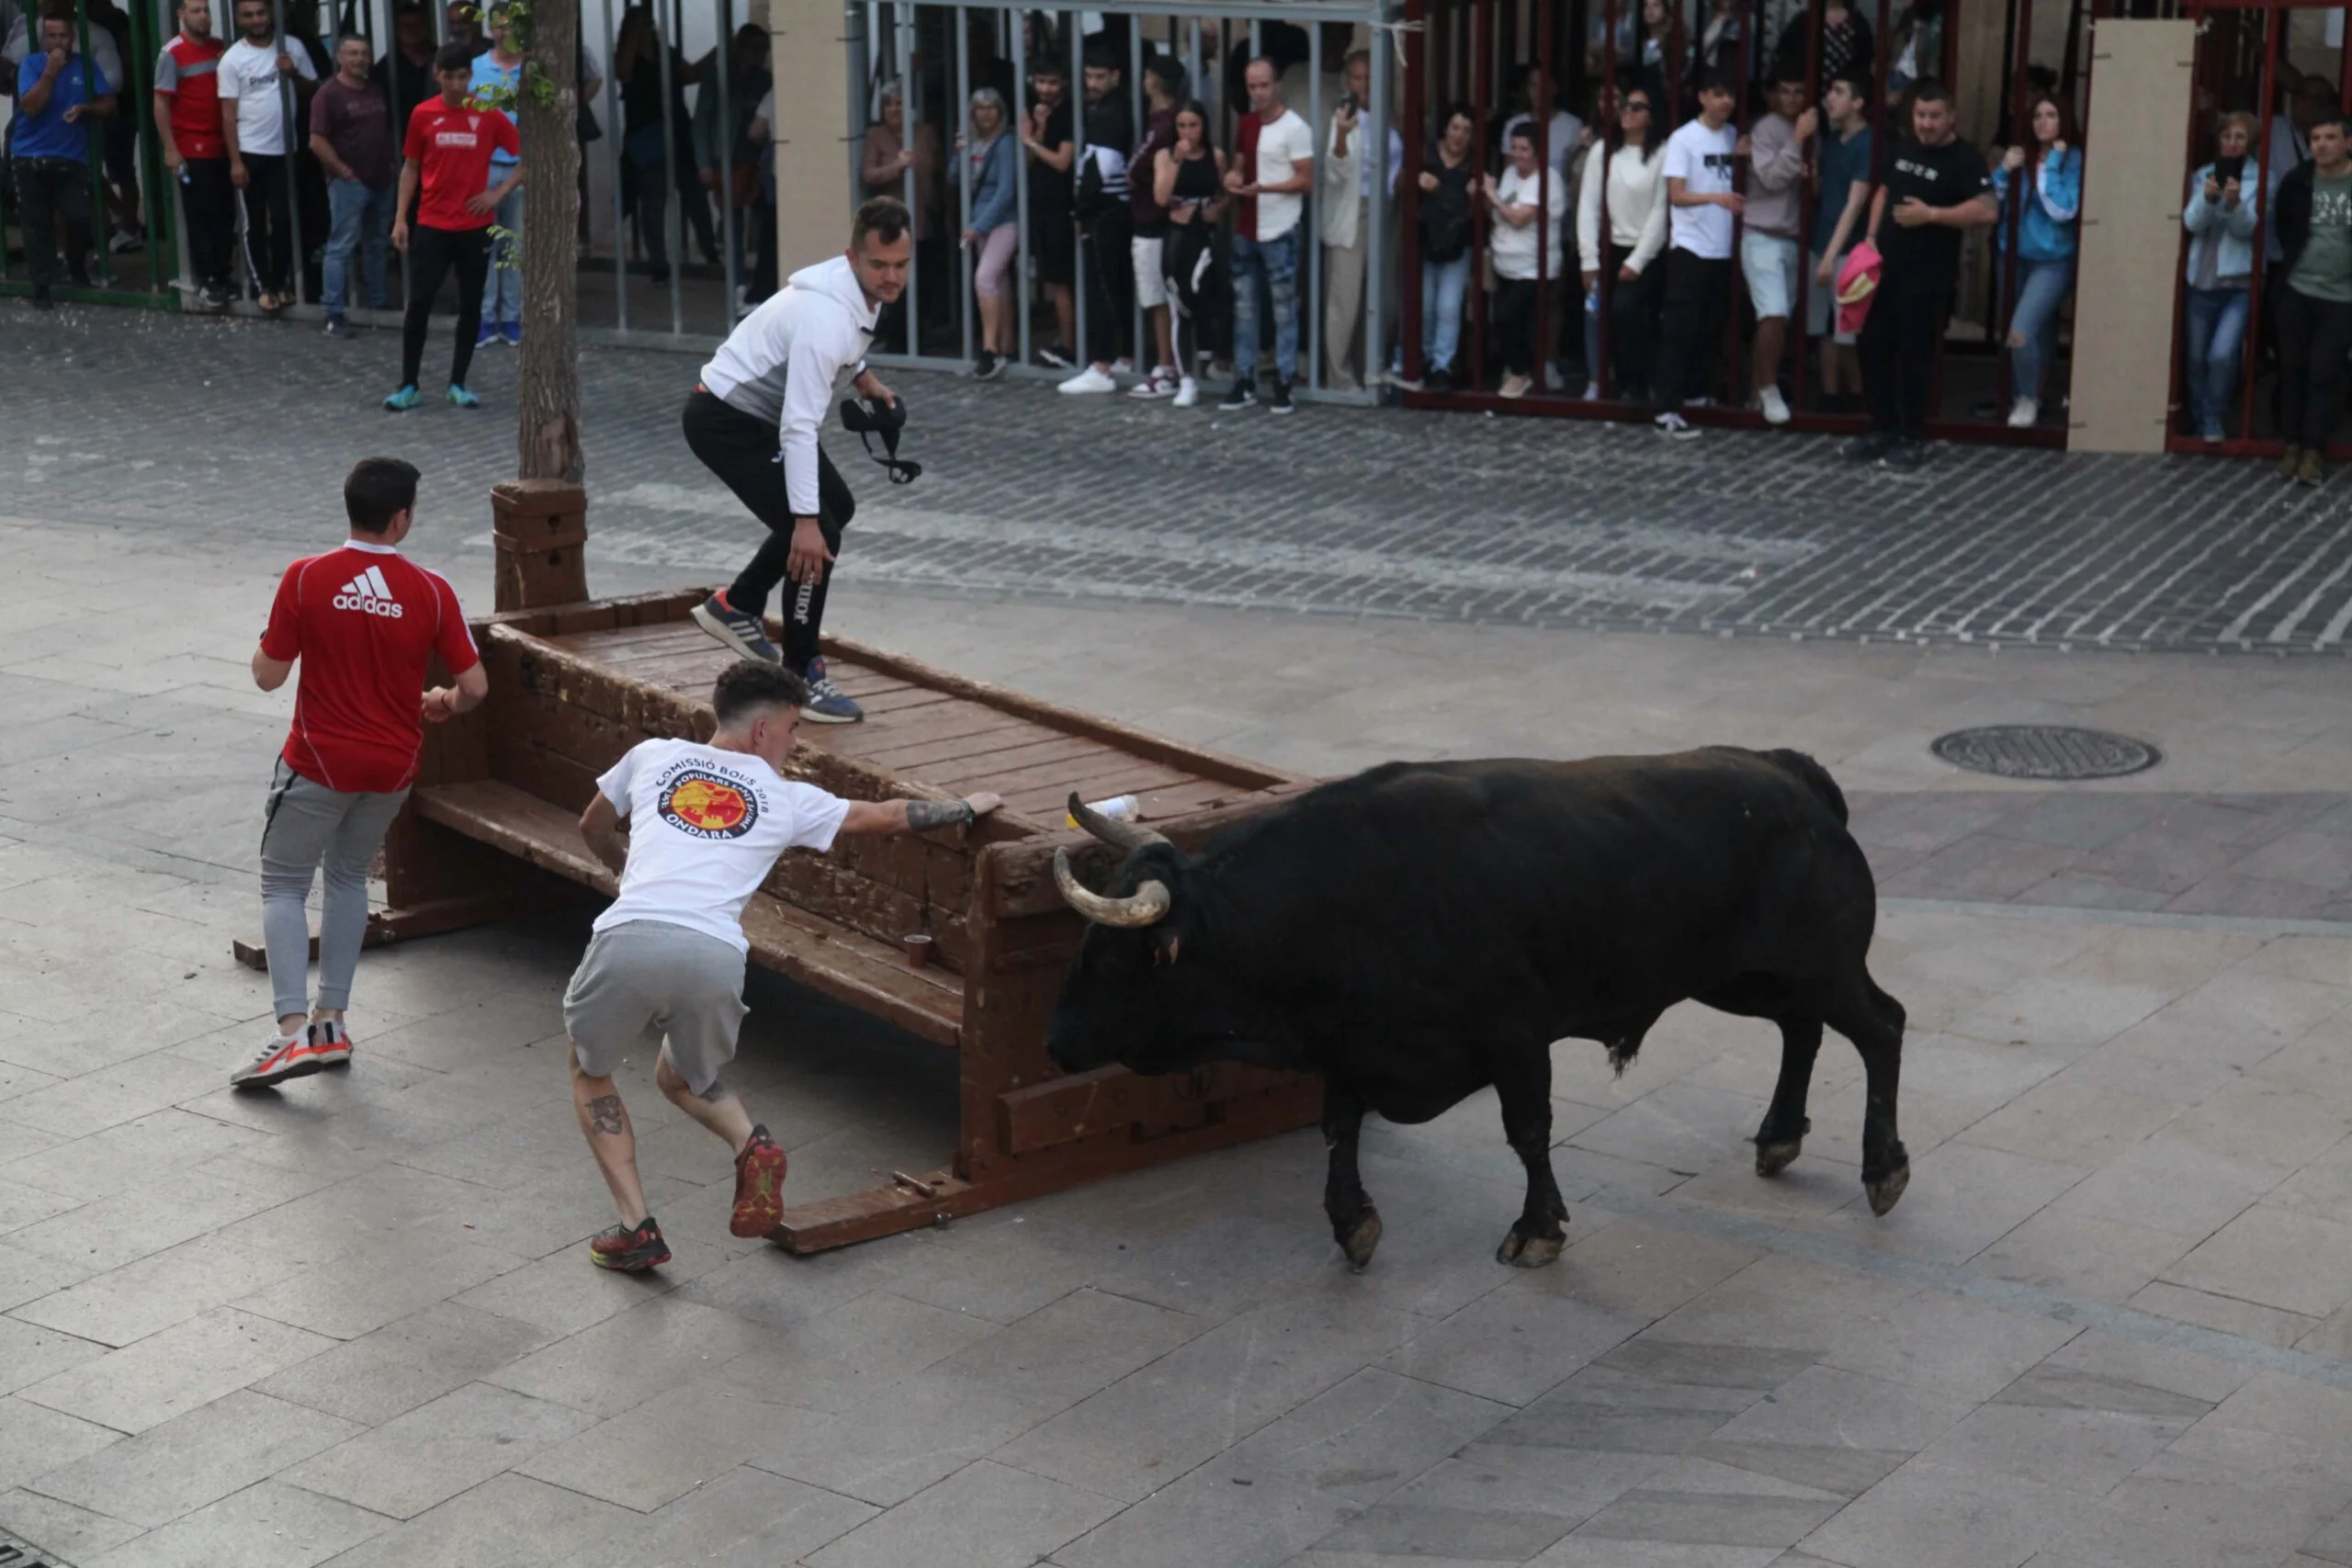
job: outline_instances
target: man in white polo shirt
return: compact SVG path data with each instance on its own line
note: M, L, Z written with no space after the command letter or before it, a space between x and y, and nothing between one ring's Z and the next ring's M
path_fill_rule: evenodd
M712 695L718 730L708 742L658 738L639 743L602 776L580 823L590 850L619 876L618 897L594 923L594 934L563 1000L577 1117L620 1213L620 1224L591 1239L590 1260L601 1268L637 1273L668 1261L671 1255L647 1206L636 1164L633 1129L612 1075L650 1027L665 1036L655 1065L656 1084L672 1102L736 1152L737 1179L730 1233L747 1238L767 1235L779 1224L786 1156L718 1075L735 1053L748 949L740 915L786 850L828 851L840 833L891 834L969 825L1001 803L990 793L954 801L852 802L782 775L808 691L801 677L773 663L746 660L720 674Z
M1290 387L1297 373L1298 344L1297 283L1299 257L1298 230L1314 172L1313 133L1303 118L1284 107L1274 62L1261 57L1250 62L1244 74L1252 111L1240 118L1225 186L1238 201L1232 246L1234 383L1220 407L1230 412L1255 406L1259 338L1259 290L1263 286L1274 316L1276 372L1269 403L1276 414L1293 412Z
M236 19L242 37L224 53L216 71L231 180L243 200L245 260L261 310L271 315L292 301L293 218L288 174L289 126L307 122L308 99L319 82L308 51L299 41L277 35L269 0L237 0Z
M1682 440L1698 436L1679 411L1686 400L1702 397L1710 380L1708 367L1721 342L1732 288L1735 222L1745 204L1735 189L1736 166L1749 146L1730 123L1736 100L1732 87L1721 75L1710 72L1698 86L1701 115L1678 130L1667 142L1663 166L1668 190L1670 236L1661 307L1661 344L1654 380L1659 409L1654 423L1661 434Z

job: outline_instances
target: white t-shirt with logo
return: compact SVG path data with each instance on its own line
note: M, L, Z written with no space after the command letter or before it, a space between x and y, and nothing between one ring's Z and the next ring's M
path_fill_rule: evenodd
M1691 195L1726 194L1733 191L1737 132L1730 122L1711 130L1702 118L1694 118L1674 132L1665 147L1663 177L1681 179ZM1733 254L1734 216L1726 208L1712 205L1670 207L1670 245L1706 259L1729 259Z
M617 897L592 926L597 932L633 919L659 920L715 936L747 953L740 914L781 855L792 848L829 850L852 803L808 784L786 780L757 757L679 739L640 742L596 781L598 789L629 822L628 854Z
M219 98L237 103L238 150L241 153L282 154L288 151L286 135L286 94L277 64L279 42L259 47L242 38L223 54L217 68ZM316 82L317 74L304 45L289 37L281 40L300 76Z

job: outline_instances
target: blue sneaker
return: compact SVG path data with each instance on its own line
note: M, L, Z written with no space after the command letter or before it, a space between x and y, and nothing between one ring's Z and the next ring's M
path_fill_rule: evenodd
M480 399L463 387L453 383L448 387L447 394L448 402L453 406L465 409L474 409L481 407Z
M519 347L522 340L522 331L519 321L510 321L503 324L502 331L503 340L508 345Z
M500 330L497 321L493 318L484 317L481 322L476 344L477 348L487 346L500 341Z
M402 387L383 400L383 407L390 412L405 412L420 406L422 399L415 386L412 384Z
M805 674L810 696L801 710L802 717L815 723L843 724L860 721L864 717L862 707L830 682L825 659L819 657L811 659Z
M716 592L691 612L692 619L709 635L744 658L780 666L783 662L780 651L770 642L758 617L736 610L728 604L723 590Z

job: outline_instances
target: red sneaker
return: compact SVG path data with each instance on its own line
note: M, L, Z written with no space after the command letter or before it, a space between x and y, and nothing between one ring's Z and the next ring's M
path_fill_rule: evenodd
M654 1219L650 1215L635 1228L618 1224L594 1235L589 1245L591 1261L600 1268L625 1272L641 1272L671 1261L672 1256L663 1240Z
M238 1089L265 1088L320 1071L321 1066L307 1038L297 1036L274 1036L261 1047L253 1060L232 1073L232 1086Z
M786 1176L787 1159L785 1152L777 1146L763 1125L756 1125L736 1162L738 1171L735 1199L729 1229L737 1237L756 1238L769 1235L781 1223L781 1189Z

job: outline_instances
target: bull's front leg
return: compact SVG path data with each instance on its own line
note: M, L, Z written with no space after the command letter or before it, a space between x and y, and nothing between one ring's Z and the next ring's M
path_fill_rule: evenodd
M1809 1088L1824 1031L1819 1019L1784 1018L1780 1021L1783 1036L1783 1056L1776 1087L1769 1109L1753 1140L1757 1147L1756 1172L1764 1178L1777 1175L1798 1156L1810 1124L1806 1112Z
M1564 1247L1567 1212L1549 1160L1552 1119L1550 1091L1551 1066L1548 1045L1509 1047L1499 1052L1496 1085L1506 1138L1527 1169L1528 1188L1522 1213L1497 1250L1497 1261L1524 1268L1542 1267L1557 1259Z
M1336 1238L1354 1270L1361 1272L1368 1264L1382 1235L1382 1222L1361 1182L1358 1157L1360 1133L1366 1108L1357 1093L1336 1077L1326 1077L1322 1124L1329 1154L1325 1204Z

